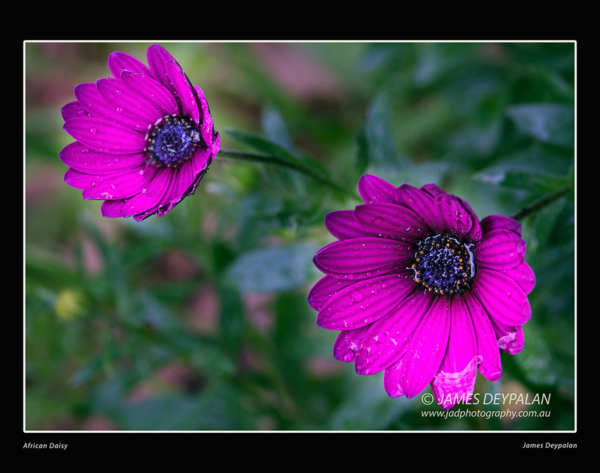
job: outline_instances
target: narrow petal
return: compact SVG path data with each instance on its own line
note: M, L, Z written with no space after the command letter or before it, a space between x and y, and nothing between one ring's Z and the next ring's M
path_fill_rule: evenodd
M474 249L478 265L483 268L498 270L508 270L513 269L522 264L526 249L526 242L520 237L513 232L502 228L498 228L484 234L483 238L475 244Z
M115 51L108 56L108 66L114 78L119 79L123 70L130 71L136 73L142 73L150 75L150 71L142 62L126 53Z
M191 118L199 127L200 123L200 114L197 101L190 82L180 65L173 59L166 63L166 71L170 79L174 89L174 95L179 104L182 115Z
M133 154L143 152L145 142L143 133L136 132L131 129L104 119L93 117L77 117L69 120L63 125L63 129L68 132L71 136L86 146L96 151L105 153L116 154Z
M201 126L200 133L204 141L208 145L213 142L214 129L214 125L212 117L209 108L208 103L205 97L204 93L200 87L194 85L193 89L196 95L197 102L199 106Z
M435 203L438 208L439 214L443 220L446 231L459 239L465 239L473 226L473 220L470 213L464 205L462 200L452 194L440 194L435 197Z
M503 216L493 215L485 217L481 221L481 227L484 234L490 231L498 228L502 228L511 231L515 233L519 236L521 236L521 226L519 222L511 218Z
M150 102L164 115L179 115L179 110L178 105L171 93L161 84L157 81L153 79L148 75L138 74L124 71L121 76L121 81L126 88L132 92L143 96Z
M424 222L411 210L403 206L391 203L374 203L358 205L355 210L356 219L366 228L384 236L409 243L414 243L426 237L428 233Z
M520 265L513 269L503 271L503 273L516 281L523 290L526 295L527 295L532 291L535 286L536 282L536 278L534 273L531 267L524 261Z
M340 240L370 236L374 237L379 235L374 231L370 231L358 221L355 216L355 212L351 210L340 210L327 213L324 222L327 229L331 234Z
M102 118L117 123L133 130L145 133L149 128L151 122L140 117L127 115L119 112L102 98L98 91L97 87L95 83L83 83L78 85L74 89L75 95L81 105L89 114L89 116Z
M142 153L127 155L120 155L100 153L93 150L77 142L72 142L60 151L58 155L62 162L68 166L85 173L92 174L113 174L117 172L141 166L144 162L144 157Z
M332 296L345 287L355 283L353 280L343 280L334 278L326 275L317 282L312 288L308 295L307 299L310 306L315 310L319 311L321 308Z
M451 303L444 297L436 298L430 308L415 331L406 349L406 360L400 369L401 387L407 398L411 398L418 394L430 383L437 372L445 355L448 343L451 317L450 310Z
M385 316L410 293L415 286L410 271L405 270L399 274L390 274L362 280L352 285L347 286L332 296L321 308L317 317L317 325L323 328L331 330L347 330L361 327L369 324Z
M386 369L402 357L417 327L429 309L432 299L421 290L417 288L388 314L374 323L365 335L356 357L355 364L355 371L362 375L370 375Z
M394 363L389 367L385 369L384 376L384 387L386 392L389 396L394 398L403 396L404 392L401 385L400 378L400 371L405 358L403 357L398 361Z
M155 107L153 103L143 96L135 93L125 87L120 80L111 78L104 78L96 80L96 85L99 93L107 104L109 109L116 113L143 120L149 125L153 124L164 115ZM150 129L146 126L143 131Z
M503 351L512 354L518 354L524 347L524 336L522 327L510 327L493 319L491 320L497 339L498 347Z
M118 218L122 217L121 212L122 207L124 206L127 200L106 200L102 203L101 208L101 212L103 217L112 218Z
M143 212L159 204L168 189L171 179L172 174L171 170L164 168L160 168L154 177L141 192L126 202L121 211L122 217L129 217Z
M354 278L362 279L388 272L393 269L405 269L408 263L414 256L414 250L412 246L395 241L372 237L359 238L334 242L318 251L313 259L314 264L324 273L337 277L341 275L350 275Z
M131 197L141 192L147 183L154 177L157 169L153 166L148 166L144 164L140 167L113 174L105 175L89 175L88 184L83 191L82 195L84 199L89 200L118 200Z
M504 324L512 326L517 326L522 325L530 319L531 315L531 308L526 295L517 282L513 279L497 271L489 270L480 268L475 276L476 280L473 283L473 292L489 316Z
M446 192L435 184L431 183L425 185L421 187L421 189L429 194L433 197L434 197L441 194L446 194L444 193Z
M210 148L206 149L206 148L199 147L195 149L191 159L192 161L194 175L197 175L205 169L212 162L213 154L213 150Z
M450 311L451 315L451 324L447 350L439 369L431 384L433 393L438 403L445 409L452 409L459 401L464 403L470 402L474 391L478 364L480 359L477 354L477 340L469 311L461 297L454 297L451 301Z
M459 198L462 204L469 214L471 218L472 222L472 226L470 230L466 236L465 235L465 240L473 242L477 242L481 239L483 234L479 220L475 213L469 204L464 200Z
M67 104L61 108L61 114L65 122L66 121L72 118L79 117L89 117L90 115L82 106L78 101L74 101Z
M160 217L165 215L178 204L181 200L187 196L194 182L192 163L186 160L180 168L173 172L171 183L168 190L160 203L160 208L157 214Z
M495 333L490 319L477 300L470 293L464 292L463 297L470 313L474 329L477 339L477 352L480 357L480 362L479 369L483 376L489 380L494 382L500 379L502 375L502 370L500 354Z
M147 57L148 63L153 75L161 84L167 88L177 101L180 111L182 111L182 105L178 96L178 90L174 85L173 80L169 75L168 66L167 66L170 61L176 61L168 51L158 44L152 44L147 51Z
M422 219L430 230L435 234L441 234L444 230L444 223L439 214L438 209L434 202L434 198L427 192L407 184L402 184L397 191L397 199L400 204L406 206Z
M453 408L457 403L468 404L472 402L477 374L477 369L480 357L475 355L462 371L458 372L450 372L444 371L442 367L434 378L431 384L433 393L438 404L444 409L448 410Z
M382 179L373 175L365 174L358 180L358 190L365 203L382 202L395 202L396 196L396 187Z
M356 352L364 335L371 325L366 325L366 326L351 330L341 331L334 344L333 351L334 357L338 360L344 362L350 362L354 360Z

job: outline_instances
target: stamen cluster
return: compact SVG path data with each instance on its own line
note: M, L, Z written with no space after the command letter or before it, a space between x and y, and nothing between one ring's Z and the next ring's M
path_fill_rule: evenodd
M147 146L145 150L151 163L159 167L162 165L175 168L185 160L190 158L195 148L201 141L200 135L193 125L192 119L181 116L166 116L157 122L147 138Z
M424 286L428 291L438 295L460 293L469 288L475 270L472 252L470 250L471 245L462 242L447 234L425 238L420 242L411 267L415 273L414 280Z

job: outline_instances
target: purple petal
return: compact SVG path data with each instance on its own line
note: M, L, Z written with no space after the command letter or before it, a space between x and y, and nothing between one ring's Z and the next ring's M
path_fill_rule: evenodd
M214 129L214 125L212 117L210 113L209 107L203 91L199 86L194 86L193 89L196 95L197 102L199 105L200 116L201 122L200 133L203 139L207 145L211 144L213 140Z
M439 214L438 209L434 202L434 198L429 194L422 190L404 183L397 189L397 199L399 203L409 208L422 219L432 232L436 234L442 234L444 230L444 223Z
M199 147L195 149L191 159L192 161L194 175L196 176L202 172L211 163L214 156L214 150L211 148L206 149L206 148Z
M83 83L78 85L73 89L76 97L84 109L88 112L90 116L95 117L103 118L140 132L145 132L149 129L151 122L138 116L134 116L126 115L117 111L106 102L99 93L95 83Z
M185 73L177 62L174 59L167 62L166 67L166 71L170 79L174 89L174 94L175 98L179 104L182 115L186 117L192 118L196 125L200 125L200 114L197 101L190 82Z
M396 187L382 179L373 175L365 174L358 180L358 190L365 203L382 202L395 202L396 196Z
M359 281L342 289L331 297L321 308L317 317L317 325L323 328L331 330L349 330L367 325L385 316L408 295L415 286L409 270L405 270L399 274L389 274Z
M144 162L144 157L142 153L127 155L119 155L99 153L85 146L78 142L72 142L60 151L58 155L62 162L68 166L85 173L92 174L113 174L117 172L141 166Z
M401 385L400 378L400 370L405 359L403 356L402 358L384 370L384 387L386 392L389 396L394 398L403 396L404 392Z
M414 291L392 310L387 316L380 319L373 324L364 337L355 360L355 371L362 375L370 375L386 369L402 357L417 327L429 309L432 300L422 290L418 289Z
M331 234L340 240L371 236L378 236L377 232L370 231L356 220L355 212L351 210L340 210L327 213L325 217L325 226Z
M512 231L498 228L484 234L484 238L473 246L477 262L480 267L498 270L508 270L513 269L520 265L523 261L526 249L526 242Z
M477 375L477 366L481 357L475 355L462 371L458 372L450 372L444 371L442 367L434 378L431 384L433 393L437 402L442 408L447 410L451 409L459 402L464 404L468 404L472 401Z
M535 286L536 282L536 278L534 273L531 267L524 261L520 265L513 269L501 271L506 275L515 280L523 290L526 295L528 295L532 291Z
M81 105L78 101L74 101L67 104L61 108L61 114L65 122L66 121L72 118L79 117L89 117L90 115Z
M82 195L84 199L89 200L93 199L112 200L124 199L135 195L142 191L146 184L154 177L157 169L153 166L148 166L144 164L140 167L118 173L106 175L87 175L88 184L84 189Z
M460 239L466 238L474 224L470 214L463 204L461 199L452 194L440 194L435 197L435 203L438 208L438 210L447 232Z
M181 111L181 104L179 99L177 96L177 90L172 82L167 69L167 64L171 61L176 61L168 51L158 44L152 44L147 51L147 58L149 66L154 78L167 88L177 101L178 105Z
M164 115L155 107L153 103L141 95L137 94L126 88L120 80L111 78L103 78L96 81L98 92L107 104L109 109L116 113L142 120L149 125L153 124ZM143 129L136 128L136 130L146 132L150 127L147 126Z
M498 228L502 228L511 231L515 233L519 236L521 236L521 226L519 222L511 218L503 216L493 215L485 217L481 221L481 227L484 234L490 231Z
M116 79L119 79L123 70L151 75L150 71L142 62L126 53L115 51L108 56L108 66L111 73Z
M310 291L307 299L310 306L315 310L319 311L321 308L332 296L345 287L355 283L355 281L351 280L343 280L334 278L326 275L317 282Z
M490 319L477 300L470 293L464 292L463 296L470 313L474 329L477 339L477 352L480 357L480 364L479 369L483 376L491 381L496 381L500 379L502 375L502 370L500 354L495 333Z
M160 203L160 208L157 214L160 217L165 215L178 204L181 200L187 196L194 182L192 163L186 160L180 168L173 172L171 183L168 190Z
M122 207L123 207L127 200L105 200L101 206L101 212L103 217L112 218L118 218L122 217L121 212Z
M480 240L482 236L482 231L479 220L475 213L467 202L459 198L462 204L469 214L471 218L472 222L472 226L469 232L465 237L466 241L476 242Z
M69 133L74 138L86 146L96 151L113 154L133 154L142 152L145 145L144 134L136 132L128 128L104 119L93 117L81 117L69 119L63 126L63 129Z
M415 331L406 349L405 360L400 370L401 386L407 398L411 398L418 394L430 383L437 372L445 355L449 337L451 315L450 310L451 302L443 297L436 298L430 308Z
M445 409L450 409L456 405L458 401L470 402L474 389L479 359L477 352L477 340L469 312L462 297L454 297L451 301L450 311L451 315L451 324L447 350L439 369L432 382L432 390L437 402Z
M428 232L424 223L413 211L403 206L391 203L374 203L358 205L355 210L356 219L366 228L381 235L410 243L414 243L426 237Z
M164 115L179 115L179 106L171 94L162 84L148 76L124 71L121 76L121 81L126 88L132 92L144 96L156 108Z
M367 325L357 329L341 331L334 344L333 351L334 357L338 360L344 362L350 362L354 360L356 352L364 335L371 325Z
M489 270L480 268L476 274L473 284L473 292L489 316L504 324L512 326L517 326L522 325L530 319L531 315L531 308L526 295L517 282L511 278L497 271Z
M141 192L126 202L121 211L122 217L128 217L142 213L159 204L166 192L168 188L173 174L171 170L163 167L158 170L153 178Z
M492 319L492 323L497 339L498 346L501 350L509 353L510 354L518 354L524 347L524 336L522 327L511 327Z
M334 242L318 251L313 259L314 265L323 272L334 277L344 277L362 279L388 272L394 269L405 269L408 263L414 256L415 251L412 246L395 241L372 237L359 238Z
M435 196L442 194L446 194L444 193L446 192L435 184L431 183L425 185L421 187L421 190L425 191L433 197L437 197Z

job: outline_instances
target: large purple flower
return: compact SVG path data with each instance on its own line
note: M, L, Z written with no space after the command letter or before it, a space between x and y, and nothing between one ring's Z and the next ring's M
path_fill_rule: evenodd
M68 103L61 110L65 123L63 127L76 141L60 150L59 157L70 168L63 178L67 184L83 191L83 198L104 200L101 210L104 217L133 217L137 222L153 215L164 216L184 198L193 193L219 149L219 134L215 132L208 105L203 92L198 86L193 86L176 60L161 45L153 44L147 51L148 67L130 55L120 52L112 52L108 58L108 65L113 78L100 78L94 83L83 83L74 88L76 101Z
M335 359L346 362L354 361L357 374L370 375L384 370L384 387L391 397L414 397L430 383L437 401L444 409L451 409L458 401L468 402L473 394L478 367L483 376L492 381L500 380L502 372L500 351L516 354L523 348L523 334L521 326L529 320L531 311L527 296L535 285L535 275L524 259L526 246L518 221L502 216L488 216L480 222L467 202L431 184L418 188L405 184L398 188L375 176L363 175L358 183L359 192L366 203L353 210L334 211L326 215L325 226L338 240L319 250L312 261L325 275L310 291L307 302L318 312L317 323L322 328L341 331L333 348Z

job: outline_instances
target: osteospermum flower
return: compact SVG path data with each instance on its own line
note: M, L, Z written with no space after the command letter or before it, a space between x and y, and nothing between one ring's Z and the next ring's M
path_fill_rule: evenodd
M521 237L520 223L510 218L501 216L488 216L480 222L468 203L432 184L418 188L405 184L398 188L375 176L363 175L358 184L359 192L366 203L353 209L329 212L325 219L326 229L339 240L324 247L313 257L315 266L326 275L310 291L307 302L318 312L317 323L322 328L340 331L333 348L335 359L346 362L354 361L357 374L370 375L384 370L384 388L391 397L414 397L430 384L437 401L444 409L451 409L459 401L468 402L474 391L477 369L490 381L500 380L502 372L500 351L516 354L523 348L523 334L521 326L529 320L531 311L527 296L535 285L535 275L524 259L526 244Z
M70 168L63 177L66 183L83 191L83 198L104 200L101 210L104 217L133 217L137 222L153 215L164 216L187 196L193 193L219 149L219 135L215 131L207 102L201 87L193 86L177 61L161 45L153 44L147 51L148 67L130 55L120 52L112 52L107 59L112 78L100 78L94 83L83 83L74 88L76 100L65 105L61 111L65 122L63 128L77 141L60 150L59 157Z

